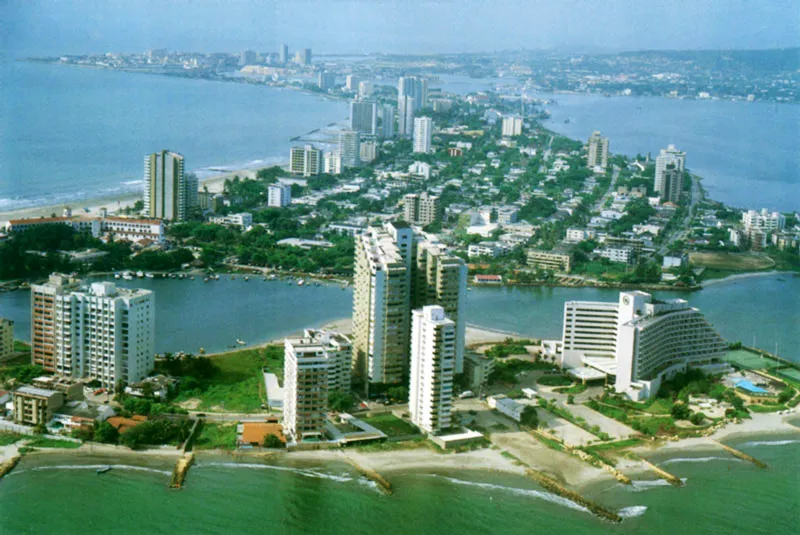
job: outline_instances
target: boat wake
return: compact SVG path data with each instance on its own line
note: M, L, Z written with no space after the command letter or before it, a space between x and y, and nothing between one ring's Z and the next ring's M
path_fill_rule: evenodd
M641 516L647 511L648 507L646 506L631 506L620 509L617 514L623 519L628 518L633 518Z
M92 470L96 471L110 466L114 470L126 470L147 472L170 476L172 472L146 467L129 465L113 464L108 465L105 464L101 465L59 465L34 467L27 470L16 471L16 473L22 473L29 470L34 471L63 470Z
M354 480L349 475L343 474L338 475L318 471L311 469L303 469L278 466L254 463L215 462L214 462L198 464L195 467L199 469L206 467L245 468L292 472L307 477L321 479L325 479L340 482L346 482Z
M590 513L588 509L576 503L552 493L544 491L503 486L494 484L466 481L454 478L432 474L431 477L439 477L457 485L469 486L481 488L489 490L499 490L511 493L520 496L526 496L541 499L548 502L558 504L574 510Z
M742 462L740 459L732 457L723 457L712 456L708 457L700 457L678 458L669 459L660 463L663 465L679 463L692 463L714 461L721 461Z
M780 446L798 443L800 443L800 440L789 439L787 440L765 441L754 441L745 443L740 446L742 447L768 446Z

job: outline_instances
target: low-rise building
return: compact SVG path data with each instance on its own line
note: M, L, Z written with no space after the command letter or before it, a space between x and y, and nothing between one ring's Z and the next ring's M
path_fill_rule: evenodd
M488 384L489 378L494 370L495 364L494 359L477 353L467 352L464 357L464 373L470 388L476 390L484 389Z
M62 406L64 402L64 396L61 392L30 386L22 386L13 392L14 420L17 423L31 425L44 425L52 419L54 412Z
M561 271L567 273L571 272L572 262L572 253L564 251L545 251L532 249L527 252L527 266L552 271Z
M32 386L39 388L61 392L64 396L65 401L79 401L84 399L84 383L71 377L65 376L53 376L47 375L34 378L31 382Z
M525 406L502 394L487 397L487 402L490 408L494 409L518 422L521 421L522 412Z
M253 224L253 217L251 213L245 212L240 213L221 216L213 216L209 218L209 222L212 223L227 226L237 226L245 230L249 229Z

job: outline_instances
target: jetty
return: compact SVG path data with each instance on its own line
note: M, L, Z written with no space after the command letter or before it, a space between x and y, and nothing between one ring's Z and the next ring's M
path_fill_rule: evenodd
M713 439L709 439L713 442L734 456L738 458L752 463L758 467L764 469L768 468L767 464L743 452L725 444Z
M641 457L629 451L628 457L642 463L661 478L665 480L674 486L681 487L684 485L683 481L678 477L661 468Z
M178 489L182 488L185 479L190 467L194 460L194 452L186 454L179 458L173 471L169 486L171 488Z
M16 455L7 460L0 465L0 480L6 475L12 471L17 464L21 458L21 455Z
M368 479L376 483L379 489L385 494L389 496L393 494L393 489L391 484L385 477L373 470L363 467L353 460L346 457L347 462L357 470L362 475Z
M576 492L566 488L558 482L542 473L528 467L525 472L527 476L534 480L545 489L584 507L598 517L617 523L621 522L622 518L615 512L611 511L600 505L584 497Z

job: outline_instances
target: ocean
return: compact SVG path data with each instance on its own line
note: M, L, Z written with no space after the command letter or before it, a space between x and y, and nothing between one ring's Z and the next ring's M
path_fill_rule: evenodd
M584 495L621 514L625 519L618 525L599 520L581 508L545 491L525 477L475 471L429 471L387 474L396 492L386 497L348 466L340 463L302 466L284 464L276 468L220 456L201 456L188 475L185 487L178 491L166 489L172 465L147 459L79 459L67 454L25 458L0 484L0 523L4 534L72 533L146 534L199 533L343 534L350 535L437 533L441 535L487 534L656 534L793 534L798 532L800 445L797 435L735 440L733 445L769 464L766 471L731 457L720 449L681 451L654 457L686 482L685 487L675 488L646 474L636 475L633 487L611 482L596 483L582 490ZM92 465L115 464L113 471L97 476Z
M187 169L206 175L213 169L234 169L265 166L288 160L291 138L348 118L347 103L291 90L257 85L179 78L16 61L7 57L0 60L0 95L5 107L0 127L3 136L0 151L0 211L100 198L142 190L143 163L145 154L164 149L176 150L185 156Z
M238 338L252 344L269 341L297 332L306 327L319 327L333 320L350 317L352 313L352 289L342 290L339 285L302 286L252 277L248 282L239 277L206 283L199 278L195 280L163 279L117 280L120 285L150 289L156 293L156 352L196 351L201 347L210 352L223 351ZM800 275L776 274L727 281L712 285L698 292L654 292L658 298L682 297L700 309L726 339L760 347L800 363L800 312L796 299L800 292ZM619 291L614 289L529 287L475 287L467 293L466 318L469 324L540 338L561 338L564 302L571 300L617 301ZM30 339L30 295L27 290L0 294L0 316L15 320L15 336L20 339Z

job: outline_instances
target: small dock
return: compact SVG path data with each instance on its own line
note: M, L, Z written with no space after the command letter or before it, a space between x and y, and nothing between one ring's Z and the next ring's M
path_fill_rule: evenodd
M710 440L734 456L745 461L751 462L758 467L764 469L768 468L767 464L751 456L732 447L715 440L711 439Z
M347 462L353 466L359 473L368 479L376 483L379 489L388 496L393 495L393 489L391 483L384 477L380 474L372 470L363 467L351 459L347 458Z
M0 465L0 480L6 475L12 471L22 457L19 455L15 455L17 456L12 457L1 464Z
M170 488L179 489L183 486L185 479L190 467L193 463L194 459L194 453L188 453L179 458L173 471L169 486Z
M621 522L622 518L617 513L613 512L573 491L566 488L558 482L538 471L528 468L525 472L527 476L534 480L545 489L582 506L589 510L593 514L601 518L617 523Z

